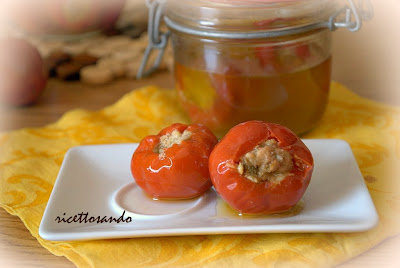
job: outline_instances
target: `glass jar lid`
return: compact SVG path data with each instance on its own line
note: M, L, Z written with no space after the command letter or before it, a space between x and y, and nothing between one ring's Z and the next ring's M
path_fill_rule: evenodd
M167 24L170 22L175 25L180 25L197 30L206 31L241 32L249 32L266 31L283 30L305 26L325 22L338 10L338 0L229 0L167 0L165 3L165 8L164 12Z

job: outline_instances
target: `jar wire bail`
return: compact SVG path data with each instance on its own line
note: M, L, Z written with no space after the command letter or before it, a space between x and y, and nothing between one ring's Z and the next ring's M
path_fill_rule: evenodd
M339 28L348 28L352 32L356 32L360 30L362 26L362 20L366 21L372 19L373 15L373 8L370 0L347 0L348 4L343 7L333 14L329 19L328 24L328 28L333 31Z
M147 46L140 66L136 76L137 79L141 79L141 78L149 75L158 69L164 54L166 46L167 46L170 32L161 32L160 29L161 20L163 15L163 3L166 1L160 0L146 0L146 4L149 9L148 30L148 34L149 42ZM145 70L151 54L155 50L159 50L156 58L154 63L149 69Z
M148 32L149 43L145 51L140 67L136 76L138 80L149 75L159 68L171 31L165 32L160 32L160 23L163 18L168 27L177 31L193 35L204 37L234 39L255 39L275 37L301 33L319 28L329 28L332 32L339 28L347 28L353 32L359 31L362 26L362 22L373 18L373 8L370 0L346 0L347 4L345 5L331 16L328 21L302 26L295 28L283 30L276 30L261 32L237 32L209 31L199 30L181 25L163 15L163 8L166 0L146 0L146 4L149 9ZM153 50L159 50L158 55L154 63L149 69L145 70L148 63L149 57Z

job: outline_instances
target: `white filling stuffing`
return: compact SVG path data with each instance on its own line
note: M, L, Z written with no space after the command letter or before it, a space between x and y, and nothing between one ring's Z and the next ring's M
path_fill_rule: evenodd
M182 133L175 129L170 133L168 133L160 137L160 142L157 148L156 149L156 153L159 153L160 157L163 158L165 157L165 150L171 147L176 144L181 144L182 142L187 140L191 138L192 134L192 132L186 130Z
M274 183L278 183L288 176L293 166L292 156L286 151L278 147L277 141L273 139L270 139L258 145L252 150L244 155L241 159L237 167L237 171L251 181L257 183L263 182L268 180Z

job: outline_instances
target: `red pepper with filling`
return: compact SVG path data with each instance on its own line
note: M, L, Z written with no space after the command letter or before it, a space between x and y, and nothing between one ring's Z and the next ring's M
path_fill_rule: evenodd
M209 156L212 150L218 141L214 134L206 127L199 124L185 125L177 123L164 129L157 135L148 136L142 140L132 157L131 164L131 171L135 181L147 194L155 198L166 199L184 199L193 198L200 195L209 190L212 185L209 174L208 167Z
M210 156L209 165L210 174L214 187L223 200L240 213L247 214L267 214L285 212L294 207L304 194L309 184L313 169L313 159L311 153L304 143L291 131L285 127L277 124L267 123L260 121L250 121L238 125L230 130L227 134L214 149Z

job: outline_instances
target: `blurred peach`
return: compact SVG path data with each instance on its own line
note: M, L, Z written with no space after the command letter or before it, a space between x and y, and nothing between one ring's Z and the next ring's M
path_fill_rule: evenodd
M36 101L46 86L47 78L42 58L36 48L24 40L15 38L2 38L0 41L0 103L8 105L20 106L30 104Z
M61 35L82 33L111 28L118 18L126 0L38 0L34 1L30 0L23 0L19 1L11 0L6 0L6 7L9 11L8 15L10 19L18 28L27 33L36 34Z

